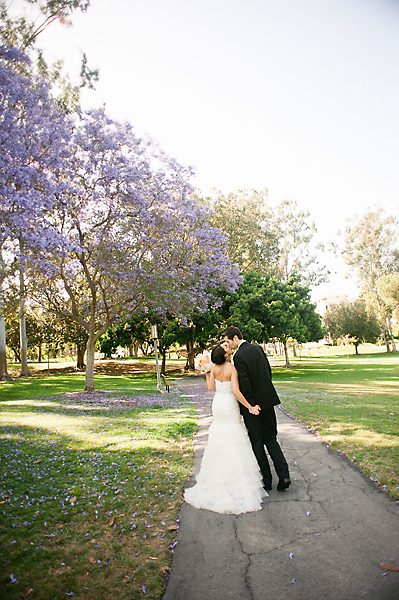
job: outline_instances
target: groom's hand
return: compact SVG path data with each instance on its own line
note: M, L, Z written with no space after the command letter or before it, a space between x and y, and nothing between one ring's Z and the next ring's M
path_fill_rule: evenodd
M251 407L251 409L249 409L249 412L254 415L259 415L261 409L259 405L254 405L256 406Z

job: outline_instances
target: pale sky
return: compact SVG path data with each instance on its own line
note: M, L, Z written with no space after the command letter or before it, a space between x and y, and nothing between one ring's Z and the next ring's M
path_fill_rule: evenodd
M104 105L112 118L131 121L138 135L148 134L157 141L166 153L194 169L196 176L192 183L206 195L213 187L227 193L243 188L268 189L271 204L287 199L295 200L301 209L308 209L318 231L318 240L328 244L349 218L379 204L390 214L399 217L399 0L111 0L91 0L92 5L85 15L77 11L72 18L74 27L67 29L55 24L38 39L48 58L66 58L67 72L78 74L82 50L87 54L89 66L100 68L100 80L95 91L84 92L84 107ZM355 278L344 279L345 266L326 253L320 259L337 272L328 283L312 291L314 301L326 292L356 294ZM22 0L13 0L13 9L20 11Z

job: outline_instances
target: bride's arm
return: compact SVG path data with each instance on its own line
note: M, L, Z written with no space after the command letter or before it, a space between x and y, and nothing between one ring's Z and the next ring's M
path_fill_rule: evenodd
M233 369L231 378L233 393L237 400L247 408L251 414L258 415L261 408L257 405L255 407L248 403L248 402L243 395L240 390L239 385L238 374L235 368L233 367Z
M215 384L215 380L214 376L213 371L208 371L210 372L206 372L206 381L208 389L211 391L214 389Z

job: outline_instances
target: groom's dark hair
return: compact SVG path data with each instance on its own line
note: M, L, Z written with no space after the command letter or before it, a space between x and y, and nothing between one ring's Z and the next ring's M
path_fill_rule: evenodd
M243 338L242 334L238 327L233 326L229 326L222 334L223 338L225 336L232 341L235 335L241 340Z

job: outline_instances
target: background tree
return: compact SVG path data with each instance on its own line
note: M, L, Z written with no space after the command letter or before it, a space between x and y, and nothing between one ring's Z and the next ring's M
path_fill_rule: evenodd
M330 306L323 318L323 323L332 341L335 343L341 338L348 336L352 339L355 349L356 354L358 354L358 346L363 343L375 343L381 332L381 327L375 314L367 310L366 303L362 300L357 300L354 302L342 302L339 304Z
M321 244L315 244L312 248L313 238L317 231L314 223L309 220L309 211L298 210L297 203L291 200L284 200L274 207L268 202L267 189L260 192L253 190L241 190L224 196L221 192L215 191L213 197L207 199L214 210L213 223L223 231L229 242L228 250L231 261L239 266L241 272L255 271L262 276L270 275L281 281L286 281L294 274L300 275L303 282L313 287L328 280L329 270L318 262L318 252L325 250Z
M29 63L27 56L14 48L9 48L2 43L0 38L0 135L2 142L2 149L0 161L0 247L3 259L0 294L3 295L4 269L4 256L17 256L21 282L21 332L23 352L25 356L26 338L23 323L25 296L24 271L26 262L33 252L37 253L57 244L59 240L49 228L46 217L55 205L57 188L56 181L57 175L64 165L66 146L70 133L70 126L56 104L50 99L48 84L41 78L30 79L19 74L19 65ZM5 347L5 339L2 333L1 349ZM2 351L0 359L4 362L4 355ZM2 298L0 306L5 302ZM4 372L4 364L0 370Z
M279 258L278 235L273 213L268 203L267 190L259 192L252 190L242 190L226 195L214 190L213 197L207 199L214 211L211 222L224 233L228 241L228 252L231 262L238 265L241 272L255 271L261 275L274 274L278 265Z
M170 346L176 343L186 347L187 357L185 368L186 371L195 369L195 356L201 351L207 349L213 344L219 340L220 333L224 320L219 300L217 296L206 311L195 310L190 312L187 318L181 319L176 319L168 325L167 332L169 336Z
M60 322L62 329L62 342L72 344L76 347L76 369L82 371L85 367L84 359L87 345L88 337L86 330L82 327L73 319L68 319Z
M18 15L11 15L9 8L4 1L0 1L0 21L3 41L7 46L17 48L33 59L29 64L20 65L21 72L29 77L38 75L47 80L60 107L66 112L75 112L79 106L81 89L85 87L94 88L94 82L98 81L99 75L98 69L92 69L88 67L86 54L82 52L82 58L78 83L73 83L68 75L63 73L64 64L62 59L57 60L53 65L49 65L42 51L37 45L38 37L55 21L65 26L69 26L73 23L70 18L73 12L79 9L85 13L89 7L89 0L26 0L26 3L34 14L28 16L26 12ZM11 3L10 8L14 8Z
M327 268L318 261L317 251L324 251L323 245L319 243L312 247L313 238L317 231L315 224L309 220L310 212L298 209L296 201L284 200L276 207L275 218L278 235L280 256L278 268L275 277L281 281L286 282L294 275L299 275L304 284L312 287L328 281L329 272Z
M288 352L288 341L291 339L299 343L312 342L317 342L323 338L325 334L321 321L321 316L315 311L316 305L311 302L309 295L310 291L309 287L302 285L299 275L295 275L289 278L287 282L279 282L276 286L276 290L271 303L271 318L272 324L271 335L279 340L283 344L286 361L286 367L290 367Z
M388 332L390 336L392 348L393 351L397 351L392 323L392 317L396 317L397 322L399 315L399 272L398 272L380 277L377 281L376 287L378 296L383 301L384 314L387 324Z
M82 114L75 126L68 167L61 180L67 184L63 197L64 205L53 210L52 229L68 241L70 249L63 254L53 253L46 290L46 300L61 318L74 318L88 334L85 391L94 389L94 354L96 342L113 323L148 309L160 314L186 314L194 305L205 311L213 289L235 289L239 280L237 271L228 260L223 239L218 231L209 226L209 213L192 195L187 180L190 172L165 156L154 144L136 138L130 125L117 123L108 118L103 111L92 111Z
M378 279L376 284L377 292L380 297L391 310L397 312L399 308L399 272L383 276Z
M234 325L238 327L246 340L261 343L269 341L272 324L270 307L270 303L275 293L277 281L269 276L263 277L255 272L244 273L244 280L241 286L233 293L227 295L223 305L223 309L226 315L226 323L229 325Z
M315 305L309 300L309 287L301 285L299 276L293 276L286 282L282 282L270 277L261 278L257 273L245 273L244 282L237 291L226 298L226 307L229 313L228 324L235 325L240 328L245 339L260 343L267 342L271 339L277 339L283 344L286 360L286 367L290 366L288 355L288 340L292 339L300 343L321 340L324 335L320 317L315 311Z
M367 294L374 304L376 309L382 330L387 351L390 351L389 338L393 336L383 301L378 291L377 282L382 277L398 271L398 222L393 216L387 216L381 207L373 211L369 211L360 218L356 216L349 221L345 229L340 235L344 243L342 249L335 245L336 251L340 251L346 264L357 273L363 296Z

